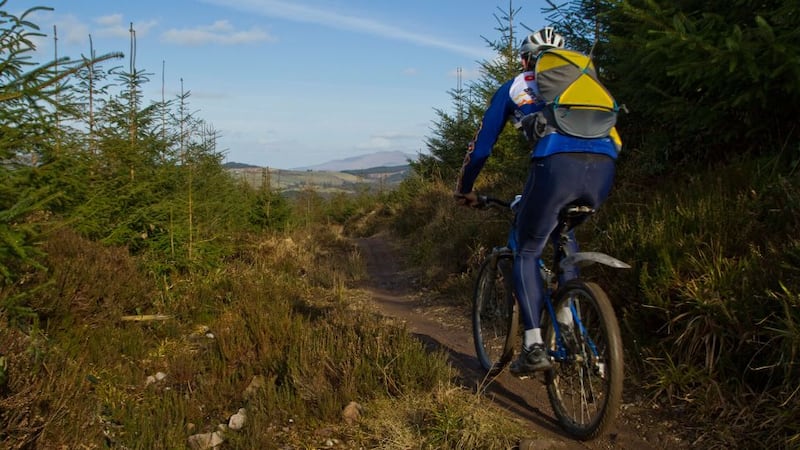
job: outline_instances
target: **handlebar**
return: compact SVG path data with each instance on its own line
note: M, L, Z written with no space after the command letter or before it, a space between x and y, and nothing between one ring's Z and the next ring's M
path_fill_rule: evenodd
M484 195L478 195L478 199L479 203L475 206L476 208L485 209L489 208L493 206L499 206L505 208L510 208L512 203L501 199Z

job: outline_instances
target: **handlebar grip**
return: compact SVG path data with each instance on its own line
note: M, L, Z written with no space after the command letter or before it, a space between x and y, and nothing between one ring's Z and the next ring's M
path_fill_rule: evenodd
M480 209L485 209L489 208L493 206L500 206L504 208L510 208L511 203L504 200L492 197L486 195L478 194L476 196L477 200L477 204L471 205L475 208Z
M497 198L486 196L479 196L483 206L488 207L493 205L500 206L504 208L510 208L510 203L506 201Z

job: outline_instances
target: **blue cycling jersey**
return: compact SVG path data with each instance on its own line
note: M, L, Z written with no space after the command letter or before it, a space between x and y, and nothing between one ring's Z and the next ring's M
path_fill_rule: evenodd
M520 119L526 115L540 111L545 107L545 103L539 99L534 71L524 72L503 84L494 94L484 116L480 127L475 138L471 143L465 158L457 190L461 193L468 193L472 191L474 182L490 154L507 121L511 120L518 127ZM554 131L538 139L531 152L531 158L539 158L558 153L594 153L607 155L614 159L617 159L617 145L610 137L590 139L568 136Z

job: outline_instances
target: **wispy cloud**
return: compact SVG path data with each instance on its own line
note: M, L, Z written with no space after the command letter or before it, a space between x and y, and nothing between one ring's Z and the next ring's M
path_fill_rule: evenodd
M87 44L90 36L105 38L129 38L131 24L139 37L145 36L158 24L157 20L147 20L142 22L126 21L122 14L112 14L93 18L90 23L85 22L73 14L58 14L48 11L36 12L31 19L43 26L42 31L48 35L54 31L47 24L55 25L59 41L71 45L82 45ZM52 38L47 37L35 39L38 47L49 42Z
M231 45L265 41L273 41L276 39L264 31L255 27L248 30L237 30L226 20L219 20L210 25L179 29L171 29L162 34L163 41L184 45L202 45L212 43L226 45Z
M106 26L116 26L122 23L122 14L110 14L112 15L103 16L99 17L94 20L98 24Z
M129 37L131 26L135 31L137 36L142 37L148 34L150 30L157 26L158 20L149 20L141 22L131 21L125 22L122 14L112 14L95 18L94 21L99 27L96 32L98 36L103 37L122 38Z
M280 0L202 0L208 3L262 15L268 17L274 17L297 22L310 23L350 31L354 31L387 38L409 42L426 47L437 48L473 57L487 57L487 52L482 48L466 46L446 41L437 37L413 32L369 18L338 13L300 4L296 2L288 2Z
M61 16L56 24L59 39L63 39L68 45L77 44L83 44L87 42L90 32L89 26L82 22L74 15Z

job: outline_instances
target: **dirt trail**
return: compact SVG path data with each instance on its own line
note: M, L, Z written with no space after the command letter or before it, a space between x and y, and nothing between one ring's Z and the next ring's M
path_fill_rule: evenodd
M377 308L383 315L404 321L409 331L432 348L442 348L449 356L451 363L459 372L462 383L474 391L483 381L483 371L475 356L472 338L469 311L458 307L437 305L414 285L411 274L402 271L390 240L381 235L357 240L365 261L369 277L363 288L370 292ZM484 393L497 404L530 424L532 430L530 448L545 449L624 449L637 450L687 448L687 444L675 436L670 430L676 424L656 417L651 410L637 406L633 400L625 398L616 423L605 435L593 441L583 442L572 439L562 431L555 419L548 401L544 385L535 380L520 380L505 372L488 385Z

